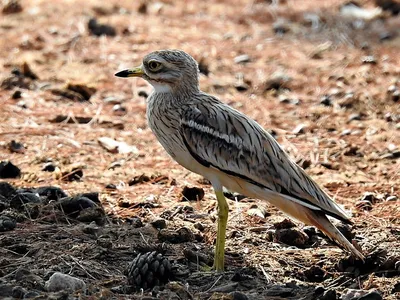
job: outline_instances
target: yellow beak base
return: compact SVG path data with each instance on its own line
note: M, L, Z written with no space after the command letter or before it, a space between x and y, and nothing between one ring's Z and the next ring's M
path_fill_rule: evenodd
M120 77L142 77L142 76L144 73L142 68L141 67L137 67L132 69L127 69L119 72L115 74L115 76Z

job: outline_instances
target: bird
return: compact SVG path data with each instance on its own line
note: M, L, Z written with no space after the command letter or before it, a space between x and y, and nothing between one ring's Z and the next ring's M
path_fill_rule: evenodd
M315 226L331 239L348 251L357 259L364 260L364 255L350 243L328 218L329 216L348 224L352 223L347 215L321 187L299 166L295 163L274 138L254 120L223 102L217 98L202 91L199 86L199 65L192 56L181 50L170 49L151 52L144 57L140 66L130 69L126 69L116 73L116 77L136 77L144 79L154 87L147 100L146 116L150 128L167 153L178 163L187 169L208 179L213 187L217 201L218 216L213 271L224 272L224 256L229 208L224 193L224 188L253 198L267 201L291 217L309 225Z

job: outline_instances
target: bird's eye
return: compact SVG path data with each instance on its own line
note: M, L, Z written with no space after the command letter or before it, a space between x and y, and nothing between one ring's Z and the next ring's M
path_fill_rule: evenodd
M158 71L162 66L163 65L159 62L154 60L152 60L148 62L148 66L151 72L152 71Z

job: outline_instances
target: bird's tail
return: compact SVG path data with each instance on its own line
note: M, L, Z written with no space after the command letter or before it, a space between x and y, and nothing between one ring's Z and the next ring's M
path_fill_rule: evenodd
M253 186L252 190L257 198L266 200L290 216L306 224L311 225L316 227L329 237L331 239L336 242L348 251L354 256L364 261L364 255L352 245L334 225L330 221L326 216L323 211L316 210L301 204L292 200L297 200L284 195L266 190L263 190Z

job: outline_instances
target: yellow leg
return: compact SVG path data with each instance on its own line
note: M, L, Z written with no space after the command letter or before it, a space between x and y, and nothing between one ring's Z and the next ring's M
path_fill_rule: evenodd
M218 225L217 234L216 247L214 261L214 267L217 272L224 272L224 252L225 248L226 230L229 210L227 202L223 193L223 191L215 191L218 203Z

